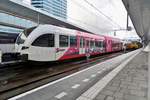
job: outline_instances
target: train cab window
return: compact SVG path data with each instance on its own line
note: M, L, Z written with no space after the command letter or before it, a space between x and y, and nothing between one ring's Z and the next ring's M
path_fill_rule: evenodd
M59 38L59 46L62 47L68 47L68 36L62 35L60 35Z
M54 47L54 34L46 34L42 35L35 40L32 44L34 46L47 47Z
M70 46L72 47L73 46L77 46L77 38L74 36L70 36Z
M28 37L32 31L36 28L38 27L32 27L28 29L25 29L23 32L25 35L26 36Z

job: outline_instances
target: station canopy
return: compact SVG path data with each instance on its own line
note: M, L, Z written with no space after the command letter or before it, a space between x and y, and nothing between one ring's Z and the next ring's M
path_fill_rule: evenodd
M69 14L67 20L59 18L56 17L46 12L39 9L23 3L22 4L21 0L0 0L0 10L15 16L33 21L34 22L42 24L50 24L54 25L82 31L99 34L103 33L107 33L112 32L115 30L117 30L126 27L126 19L122 19L125 21L123 22L121 22L122 18L126 17L126 13L124 13L125 10L121 8L123 6L124 8L123 3L120 7L120 1L122 4L122 1L118 0L112 0L110 3L110 0L101 0L101 2L98 1L100 0L94 0L92 1L88 0L90 3L85 2L86 0L79 0L77 4L75 0L68 0L68 4L69 3L67 7L69 8L67 13ZM75 6L70 4L76 4ZM75 19L73 22L72 19ZM123 14L121 13L122 11L123 13ZM119 7L120 9L117 8Z
M134 26L135 26L135 28L139 36L144 40L146 44L150 41L150 0L123 0L123 2L130 16Z

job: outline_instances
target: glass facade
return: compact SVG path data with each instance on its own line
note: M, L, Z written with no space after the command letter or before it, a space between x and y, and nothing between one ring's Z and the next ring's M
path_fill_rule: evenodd
M39 8L51 14L60 18L67 19L67 0L31 0L31 3L34 7Z
M29 28L37 25L37 23L35 23L29 20L24 19L17 17L4 13L0 13L0 23L4 23L10 25L21 26L22 27ZM21 31L21 30L16 28L8 27L1 25L0 26L0 32L10 32L14 33L15 32L16 33L17 31L17 33Z

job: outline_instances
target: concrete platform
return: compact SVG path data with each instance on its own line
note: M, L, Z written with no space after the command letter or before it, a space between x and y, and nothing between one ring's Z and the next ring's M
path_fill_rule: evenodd
M105 82L100 86L96 88L97 94L93 96L94 95L90 95L88 98L86 91L80 98L79 96L78 100L149 100L147 99L148 89L148 53L144 52L141 51L138 55L135 56L132 60L128 62L120 72L114 77L113 78L110 82L107 82L108 81L111 76L105 80ZM100 79L99 83L103 83L101 81ZM101 86L104 84L105 84L105 86ZM94 88L94 87L95 86L91 87ZM107 85L106 82L108 83ZM89 91L90 93L90 88ZM102 88L103 87L105 88Z
M73 74L63 78L47 84L29 91L27 92L11 98L8 100L77 100L75 99L82 100L93 100L89 98L83 98L87 95L83 95L87 93L89 88L91 89L93 85L98 83L102 84L95 88L94 89L93 87L94 91L90 91L88 96L90 96L90 93L92 94L91 96L93 99L97 99L96 95L97 96L99 92L99 90L101 90L106 86L113 77L111 76L116 76L119 71L123 68L122 64L123 62L123 65L126 64L140 52L142 50L138 50L125 54L119 56L105 61L106 62L101 62L98 64L85 69ZM108 76L104 73L111 69L115 69L114 68L117 70L113 70L113 74L109 74ZM102 82L98 82L102 80L104 82L100 83ZM108 79L107 80L107 81L104 80ZM101 95L100 93L99 95ZM107 99L109 100L109 98ZM102 89L99 89L100 88Z
M148 61L148 57L146 53L142 52L141 53L137 55L134 59L130 61L124 69L120 72L119 73L103 90L98 94L94 100L147 100L148 86L148 67L147 63Z

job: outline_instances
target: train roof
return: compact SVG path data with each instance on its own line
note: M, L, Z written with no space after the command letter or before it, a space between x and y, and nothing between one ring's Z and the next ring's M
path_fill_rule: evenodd
M107 36L103 36L107 39L109 39L119 41L123 41L120 39L115 37Z
M98 35L90 33L83 32L71 29L69 29L61 27L51 25L45 24L44 25L40 25L35 28L30 28L35 30L34 31L29 34L33 33L32 34L33 37L33 35L36 36L42 35L42 33L53 33L58 34L71 35L76 36L76 35L90 38L99 39L105 40L104 39L106 38L104 36L100 35Z
M104 36L95 34L83 32L76 30L65 28L51 25L45 24L46 25L42 25L40 26L44 26L46 29L50 29L50 27L52 31L53 30L56 34L61 32L61 33L69 35L76 35L90 38L101 39L105 39L105 37ZM46 27L47 27L48 28L46 28Z
M78 35L81 36L91 38L103 40L105 39L105 37L101 35L94 34L83 32L78 32Z
M45 25L40 25L38 26L44 28L45 31L48 31L46 30L56 33L54 34L60 33L74 35L76 35L75 31L76 33L76 30L74 30L62 27L54 26L55 25L43 24ZM42 31L43 31L43 30L42 29Z

